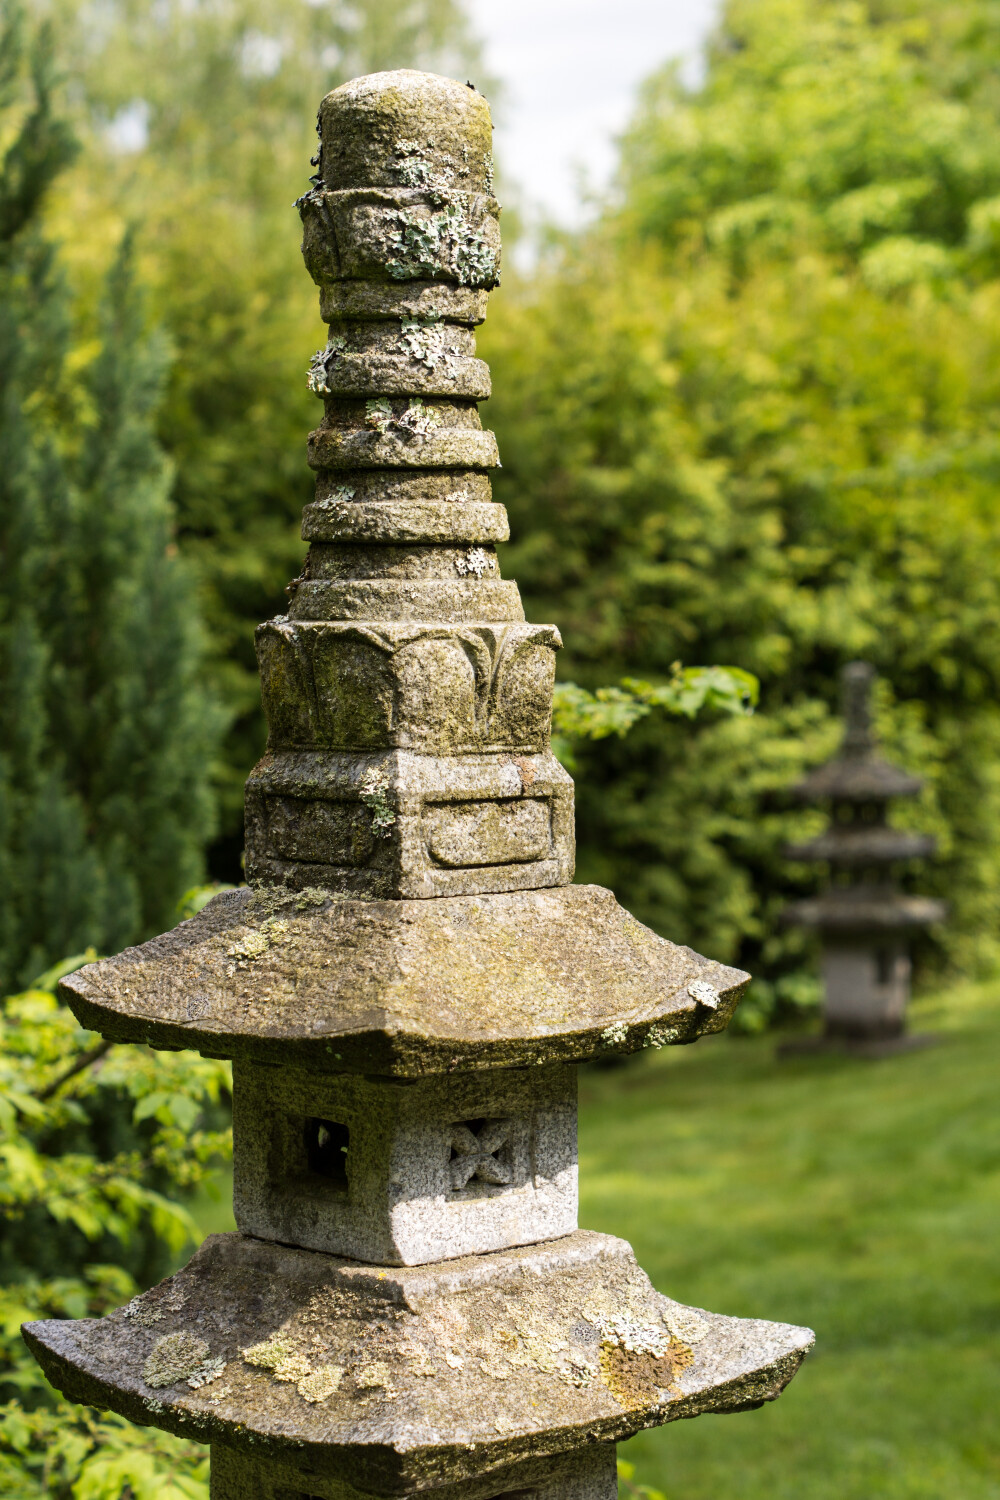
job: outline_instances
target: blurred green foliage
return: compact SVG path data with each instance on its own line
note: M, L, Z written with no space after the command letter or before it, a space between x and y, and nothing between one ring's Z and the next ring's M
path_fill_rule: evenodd
M43 201L64 181L76 147L53 97L53 37L49 28L30 25L17 3L0 7L0 673L4 686L0 707L0 985L20 985L56 954L92 941L119 947L169 921L178 895L201 874L204 841L211 828L210 767L220 717L199 680L200 642L191 583L173 541L169 465L155 437L155 412L168 365L164 339L146 323L128 235L117 248L91 317L81 312L69 294L58 257L39 229Z
M57 967L0 1008L0 1211L4 1224L0 1247L0 1495L76 1500L207 1500L208 1459L205 1450L69 1403L50 1388L19 1339L20 1322L39 1317L93 1317L112 1309L166 1273L182 1252L201 1237L183 1201L232 1152L227 1105L231 1086L229 1065L190 1053L157 1053L141 1048L112 1046L82 1029L55 996L57 978L95 956L92 950Z
M836 748L837 671L846 660L865 656L884 674L878 716L888 753L928 778L923 799L895 816L939 835L940 859L904 876L952 901L949 925L924 946L924 959L973 971L996 965L1000 886L1000 540L994 517L1000 466L1000 257L991 237L1000 182L1000 38L987 3L840 4L830 0L734 0L724 8L700 85L689 89L670 68L651 82L624 143L621 194L592 229L551 254L536 274L501 290L479 346L494 368L490 412L505 463L494 488L512 516L505 568L521 582L530 619L557 619L567 644L560 674L589 689L627 674L664 681L674 662L734 662L761 679L760 710L751 718L713 716L690 726L656 718L577 750L579 875L611 885L636 915L673 939L762 973L757 1014L796 1009L809 963L805 936L777 925L781 906L817 883L818 873L786 865L781 845L816 829L818 816L790 800L788 786Z

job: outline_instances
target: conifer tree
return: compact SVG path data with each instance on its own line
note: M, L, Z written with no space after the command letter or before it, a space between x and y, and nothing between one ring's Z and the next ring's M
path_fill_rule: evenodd
M201 851L212 821L207 774L217 729L216 714L198 683L199 639L193 591L171 541L170 470L154 434L155 409L168 361L163 339L146 331L127 239L107 280L95 354L73 340L73 307L53 249L40 231L39 216L46 193L75 150L71 133L53 106L52 38L44 26L30 36L22 9L8 2L0 12L0 138L10 141L0 163L0 683L0 978L5 986L25 982L53 959L91 944L117 948L172 920L177 897L201 875Z

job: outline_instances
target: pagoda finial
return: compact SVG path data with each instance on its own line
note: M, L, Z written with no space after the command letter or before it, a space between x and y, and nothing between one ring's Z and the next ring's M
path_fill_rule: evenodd
M872 665L863 661L855 661L845 665L841 672L841 702L845 729L842 747L842 758L857 760L869 758L876 752L877 738L875 734L872 697L876 673Z

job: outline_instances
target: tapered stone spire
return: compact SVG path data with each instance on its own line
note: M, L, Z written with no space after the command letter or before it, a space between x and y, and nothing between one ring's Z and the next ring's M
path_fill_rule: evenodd
M112 1039L188 1048L234 1059L234 1207L239 1233L211 1237L184 1270L106 1319L29 1324L24 1335L52 1381L72 1397L212 1443L213 1500L355 1500L360 1495L430 1495L479 1500L527 1489L552 1500L609 1500L615 1490L614 1443L648 1425L772 1400L795 1371L811 1341L809 1330L695 1311L655 1292L623 1241L577 1229L576 1062L606 1053L688 1041L725 1026L748 977L653 935L599 887L573 886L572 784L549 747L556 627L525 623L516 585L500 578L495 549L508 524L489 487L497 443L479 419L490 378L473 345L499 266L498 206L492 195L490 111L471 85L401 71L355 80L322 101L314 185L301 201L305 254L330 331L307 376L325 411L308 447L318 484L302 528L311 548L287 609L257 635L269 748L247 783L247 888L221 895L170 934L70 975L63 990L79 1019Z

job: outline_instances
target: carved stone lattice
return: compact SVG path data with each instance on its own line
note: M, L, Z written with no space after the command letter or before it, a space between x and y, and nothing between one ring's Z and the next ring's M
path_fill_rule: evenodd
M62 990L82 1022L115 1040L197 1049L234 1060L234 1207L239 1233L211 1237L180 1273L104 1319L32 1323L24 1335L54 1384L75 1399L211 1443L214 1500L348 1500L386 1494L476 1500L531 1491L543 1500L609 1500L615 1489L614 1442L654 1423L754 1405L779 1395L812 1341L808 1329L704 1314L656 1293L622 1241L577 1229L576 1062L689 1040L726 1026L748 976L658 938L598 887L574 886L572 782L550 751L556 627L525 623L516 584L501 579L496 552L508 524L489 487L498 447L478 416L491 382L473 339L500 267L489 108L472 86L405 71L357 79L322 101L314 184L301 200L305 254L329 333L305 375L325 414L308 445L317 491L303 518L309 551L285 614L261 626L257 639L269 746L246 786L248 888L222 894L173 932L69 976Z

